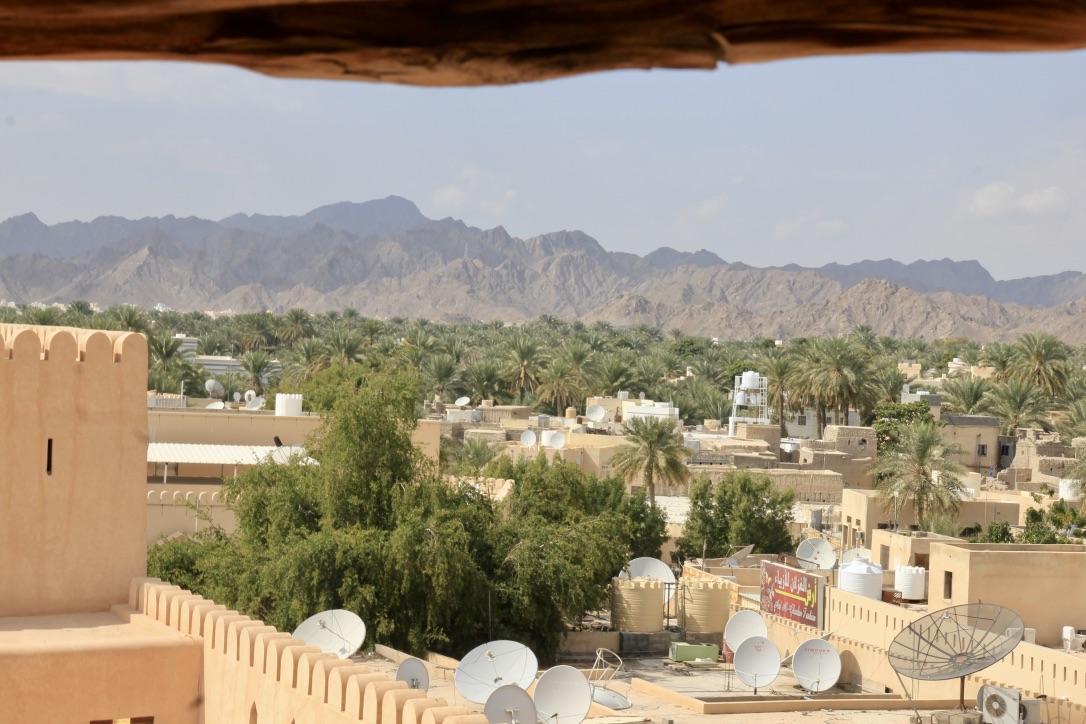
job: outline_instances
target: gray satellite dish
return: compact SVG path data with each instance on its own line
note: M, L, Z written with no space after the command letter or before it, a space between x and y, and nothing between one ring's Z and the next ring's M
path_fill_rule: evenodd
M643 401L646 399L646 393L642 391L642 392L639 393L639 399Z
M217 400L206 405L206 409L220 410L225 408L225 403L221 400Z
M796 555L801 567L808 570L832 570L836 563L836 556L833 546L830 542L820 538L809 538L802 541L797 548Z
M965 677L991 666L1012 651L1024 636L1024 621L1014 610L990 603L973 603L949 607L929 614L911 623L895 636L887 650L888 662L896 672L910 679L933 681L960 678L960 703L963 709Z
M454 403L457 406L461 406L461 407L469 405L471 400L470 396L463 396L456 399Z
M748 639L754 637L765 637L768 632L767 624L758 612L751 610L743 610L731 615L725 627L724 637L728 647L735 651Z
M209 397L214 398L222 398L225 393L225 388L218 380L210 379L205 382L205 389Z
M806 640L799 645L792 657L792 670L798 684L808 692L817 693L829 690L836 684L842 670L842 664L840 656L834 647L826 640L819 638Z
M366 626L357 615L349 611L338 609L321 612L303 621L293 633L293 638L299 639L308 645L320 648L323 653L337 654L340 659L347 659L362 646L366 633Z
M607 688L607 685L623 667L623 661L614 651L599 647L596 651L596 659L590 672L589 679L591 687L593 701L613 710L620 710L630 708L633 704L628 698Z
M488 697L484 706L483 713L489 724L537 724L537 708L530 695L523 689L514 684L507 684L493 691Z
M566 441L565 434L559 431L555 431L550 437L549 446L554 449L561 449L565 447Z
M418 658L410 657L401 662L397 669L396 680L408 683L409 688L419 690L426 692L429 686L429 673L424 663Z
M242 397L241 393L237 392L234 392L232 398L233 399L235 403L237 403L241 401Z
M609 416L608 411L601 405L596 404L588 407L586 411L586 416L591 422L602 423L607 421Z
M580 724L588 714L593 701L591 687L587 679L579 670L567 665L558 665L543 673L535 687L534 698L539 720L542 724Z
M530 430L525 430L520 436L520 443L523 447L530 448L536 444L536 435L534 431Z
M771 684L776 678L780 671L781 659L779 651L769 639L763 636L754 636L745 640L735 652L734 661L735 674L741 681L754 689L756 695L757 689Z
M752 553L754 546L751 544L742 548L733 554L727 557L726 562L729 567L739 567L747 557Z
M454 682L457 690L468 700L483 705L494 691L505 684L514 684L525 690L534 680L539 666L534 654L528 647L514 641L500 640L480 645L464 656L454 674Z
M265 398L261 397L255 397L246 403L246 409L255 410L260 409L264 406Z
M857 558L871 558L871 553L870 549L859 547L855 547L847 550L842 553L840 559L841 567L851 562Z
M249 389L244 394L244 399L248 402L256 398L256 394L255 390Z

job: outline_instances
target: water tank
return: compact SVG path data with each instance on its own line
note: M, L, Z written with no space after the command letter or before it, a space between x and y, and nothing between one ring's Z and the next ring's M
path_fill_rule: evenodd
M551 447L553 439L555 432L554 430L545 429L541 431L540 442L543 447Z
M707 580L684 580L684 626L688 632L723 632L727 623L729 606L729 592L723 581Z
M873 563L867 558L858 557L839 569L838 588L865 597L877 600L881 600L882 586L882 567Z
M303 395L299 394L295 394L277 393L275 403L275 416L300 416L302 412Z
M741 380L741 385L743 388L754 389L759 388L759 374L755 371L746 371L742 373Z
M903 600L917 601L926 599L926 581L927 573L925 567L907 566L898 566L895 572L894 589L901 592L901 596Z
M663 630L664 582L641 579L616 579L612 583L612 628L622 632L657 632Z
M546 415L538 415L538 426L543 429L549 428L550 417Z
M1060 478L1058 485L1059 498L1065 501L1077 501L1080 496L1078 481L1075 479L1066 479Z

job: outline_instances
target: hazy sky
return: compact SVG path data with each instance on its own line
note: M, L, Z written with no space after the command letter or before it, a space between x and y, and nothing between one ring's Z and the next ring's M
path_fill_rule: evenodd
M521 238L559 229L581 229L610 249L645 253L664 245L685 250L709 249L725 259L760 266L793 262L808 265L891 257L908 263L918 258L978 259L999 279L1086 268L1086 52L1053 54L873 56L803 60L702 71L620 72L510 87L470 89L421 89L360 83L282 80L225 67L156 63L0 63L0 219L31 211L47 223L107 215L224 217L233 213L300 214L320 205L402 195L433 219L450 215L482 229L500 225Z

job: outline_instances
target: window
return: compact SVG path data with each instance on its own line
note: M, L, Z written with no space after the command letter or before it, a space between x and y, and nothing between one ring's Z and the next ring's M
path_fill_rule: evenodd
M53 451L53 439L49 437L47 444L46 471L47 475L52 475Z
M805 414L797 415L797 425L802 426L807 426L807 417Z
M1011 453L1009 444L1000 444L1000 456L1009 456Z
M987 444L978 444L977 449L977 457L987 457Z
M953 591L953 573L949 571L944 571L944 599L951 599Z

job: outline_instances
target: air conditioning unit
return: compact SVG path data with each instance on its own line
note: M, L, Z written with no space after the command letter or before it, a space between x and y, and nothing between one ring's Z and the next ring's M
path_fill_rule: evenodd
M1042 700L1038 699L1022 699L1020 703L1020 720L1021 724L1041 724Z
M978 690L977 701L978 709L985 724L1020 724L1020 712L1021 694L1018 690L986 685Z

